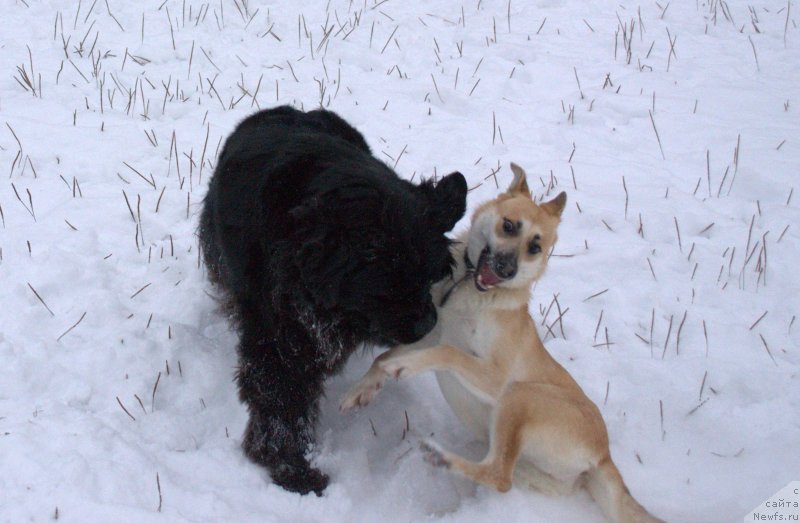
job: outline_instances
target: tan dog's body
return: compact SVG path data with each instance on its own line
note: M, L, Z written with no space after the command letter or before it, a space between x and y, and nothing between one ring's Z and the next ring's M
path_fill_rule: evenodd
M549 253L557 238L556 231L565 202L565 194L539 206L532 201L522 169L512 163L515 177L508 192L476 209L470 229L452 249L457 265L452 279L435 284L433 291L439 319L433 331L414 345L396 347L378 357L366 375L347 394L341 405L344 410L369 403L389 376L404 378L435 369L442 393L459 419L479 437L489 443L489 450L482 462L474 462L427 444L429 460L503 492L511 489L512 479L551 494L567 494L584 485L610 519L616 522L659 522L632 498L610 456L607 431L598 408L590 401L567 371L545 350L528 311L531 285L544 271Z

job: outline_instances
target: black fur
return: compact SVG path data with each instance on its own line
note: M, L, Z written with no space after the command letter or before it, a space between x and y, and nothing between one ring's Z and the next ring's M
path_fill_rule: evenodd
M314 424L325 378L338 371L352 351L361 343L388 345L414 342L431 330L437 318L429 293L431 283L449 274L452 261L445 235L465 212L466 182L460 173L449 174L436 185L426 181L419 186L402 179L372 155L362 135L334 113L322 110L304 113L287 106L259 112L240 123L225 144L206 197L200 223L200 238L210 278L220 285L229 299L240 333L238 383L241 400L247 404L250 416L243 440L244 452L254 461L267 467L274 481L290 491L322 493L329 478L309 464L306 455L314 441Z

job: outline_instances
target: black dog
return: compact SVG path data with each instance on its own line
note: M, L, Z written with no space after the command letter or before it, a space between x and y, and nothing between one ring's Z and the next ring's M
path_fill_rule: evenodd
M242 446L250 459L267 467L274 481L290 491L321 494L328 482L327 476L310 465L306 456L313 442L314 426L324 380L341 368L351 352L361 343L387 345L412 343L432 330L437 316L429 293L431 284L450 274L452 260L445 235L465 213L466 181L460 173L451 173L434 186L430 181L415 185L401 178L374 157L361 134L334 113L320 109L304 113L286 106L260 112L242 121L227 140L210 184L202 212L199 235L210 277L224 289L240 331L238 383L241 400L247 404L250 416Z

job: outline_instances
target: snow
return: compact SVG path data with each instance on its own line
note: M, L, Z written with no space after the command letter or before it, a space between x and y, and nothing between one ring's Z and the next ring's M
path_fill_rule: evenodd
M238 447L247 416L233 385L236 337L217 307L199 260L195 234L199 209L222 140L249 112L281 103L334 109L362 131L378 157L409 179L462 171L470 182L470 209L511 181L510 160L526 168L539 195L566 189L569 198L555 255L529 306L549 349L600 407L609 428L612 454L634 496L653 513L670 521L736 521L792 480L800 479L800 334L796 263L800 250L798 201L800 46L796 4L766 0L670 2L536 0L267 2L174 0L75 2L16 0L3 7L0 68L0 163L8 174L0 185L0 521L421 521L603 521L598 508L585 493L555 499L516 488L502 495L423 463L417 442L431 434L444 446L477 458L484 451L450 413L431 374L389 385L372 405L353 414L339 415L337 401L372 361L369 353L354 355L343 374L330 381L322 409L314 460L333 480L323 497L293 495L271 484L264 470L246 461Z

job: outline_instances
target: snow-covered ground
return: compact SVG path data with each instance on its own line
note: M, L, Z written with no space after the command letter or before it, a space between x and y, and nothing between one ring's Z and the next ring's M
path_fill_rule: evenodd
M603 521L587 494L555 499L519 489L501 495L423 463L416 445L424 435L475 457L484 452L452 416L431 375L389 385L373 405L354 414L339 415L338 399L371 363L370 353L353 357L344 374L331 381L322 408L315 462L333 478L323 498L286 493L243 457L238 444L247 416L233 385L236 338L217 309L199 260L195 229L200 205L222 140L249 112L278 104L335 109L363 132L378 157L408 178L428 177L458 169L469 179L471 209L509 183L512 159L527 169L539 194L566 189L570 199L548 275L538 284L530 307L548 347L599 405L609 428L613 455L633 493L652 512L670 521L736 521L800 474L800 340L797 262L800 252L800 185L800 4L774 0L731 1L409 0L313 1L197 0L7 0L0 19L0 378L0 521L181 521L368 522Z

